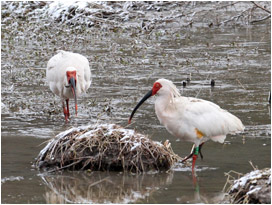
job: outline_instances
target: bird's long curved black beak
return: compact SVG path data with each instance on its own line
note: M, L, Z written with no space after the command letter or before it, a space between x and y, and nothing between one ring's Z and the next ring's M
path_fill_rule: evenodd
M130 124L131 122L131 120L133 117L138 108L150 97L152 96L152 90L150 90L140 101L136 106L132 112L129 119L128 123Z
M70 83L71 88L74 96L75 102L75 112L77 116L77 103L76 88L76 82L74 77L71 77L69 81Z

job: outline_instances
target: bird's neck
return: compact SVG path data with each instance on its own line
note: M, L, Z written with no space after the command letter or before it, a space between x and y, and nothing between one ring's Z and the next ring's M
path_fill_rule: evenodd
M158 118L159 118L163 115L167 113L168 109L171 109L172 103L171 104L172 99L171 94L164 95L158 96L155 102L155 110Z

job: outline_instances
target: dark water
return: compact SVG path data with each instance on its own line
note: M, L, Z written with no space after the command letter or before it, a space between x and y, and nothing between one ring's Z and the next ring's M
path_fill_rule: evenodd
M259 168L271 167L271 126L270 107L267 99L271 86L271 56L270 25L262 24L256 26L216 28L185 28L158 29L150 34L135 32L131 35L124 31L115 33L90 30L79 32L66 30L53 36L50 27L38 31L38 37L31 34L30 28L24 27L24 33L14 32L8 28L2 27L1 95L2 93L1 145L2 203L217 203L222 197L221 191L226 181L224 173L233 170L244 173L251 171L250 161ZM114 123L125 126L131 111L136 104L158 78L165 78L173 81L178 87L182 95L202 98L214 102L239 117L246 127L244 134L228 137L223 145L215 142L207 142L203 148L204 160L197 160L197 170L198 180L195 186L192 180L191 171L177 166L168 172L139 174L100 172L85 173L81 172L51 174L41 173L32 167L35 158L44 146L43 142L69 127L95 123ZM63 49L81 53L89 59L92 71L92 86L78 101L78 118L72 109L72 118L69 123L65 123L60 100L50 92L45 80L45 66L50 57L55 54L55 49ZM175 152L182 157L190 152L192 144L180 141L169 134L157 119L154 111L153 98L144 104L134 117L134 123L128 127L149 135L153 140L162 141L169 139ZM191 75L192 81L187 87L182 88L182 82ZM212 89L209 84L211 79L215 79L216 86Z

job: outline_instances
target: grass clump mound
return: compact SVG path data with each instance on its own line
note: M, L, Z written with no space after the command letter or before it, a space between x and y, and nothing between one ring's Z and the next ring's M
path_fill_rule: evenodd
M271 204L271 168L265 168L261 170L254 168L254 170L244 175L240 173L236 172L232 170L228 173L224 173L228 176L224 189L228 194L224 203L239 204ZM238 179L231 175L233 173L238 175ZM228 184L229 188L226 188Z
M180 159L172 150L170 145L167 141L163 144L153 141L146 136L138 133L133 130L124 128L114 124L104 124L100 125L95 125L83 126L76 128L72 128L59 134L49 141L45 148L41 150L36 160L36 167L47 171L70 170L81 170L104 171L120 171L141 172L153 170L166 170L170 169L172 165Z

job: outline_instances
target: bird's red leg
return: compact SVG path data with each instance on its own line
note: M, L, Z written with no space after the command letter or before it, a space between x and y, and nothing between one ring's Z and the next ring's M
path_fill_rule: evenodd
M195 145L193 146L192 151L190 154L191 155L189 155L182 160L182 164L183 163L190 158L193 158L192 165L192 170L194 173L195 162L198 156L199 153L201 157L202 160L203 158L203 156L201 152L201 149L204 143L205 142L201 143L198 147L194 147Z
M194 175L195 162L198 156L200 147L201 146L195 147L194 148L195 144L193 147L193 150L190 155L188 155L184 160L183 158L182 163L186 161L187 159L192 158L193 158L192 165L192 171Z
M68 122L68 116L67 109L66 111L64 100L63 103L63 111L65 118L66 122Z
M192 167L192 172L194 172L195 164L196 158L197 160L198 155L194 153L192 157L193 158Z
M68 119L70 117L69 108L69 99L66 99L67 111Z
M203 146L204 142L199 145L199 146L194 148L193 154L192 159L193 157L192 168L193 176L194 174L195 163L199 153L201 157L202 160L203 158L203 156L201 152L201 147Z

